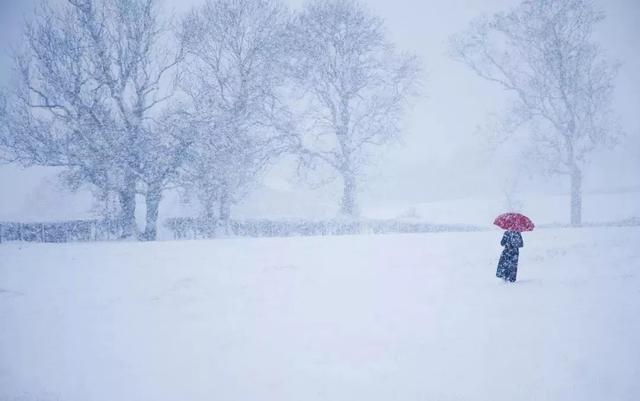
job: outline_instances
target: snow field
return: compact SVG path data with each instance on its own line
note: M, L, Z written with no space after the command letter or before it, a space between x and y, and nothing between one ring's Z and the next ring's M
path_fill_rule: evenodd
M545 229L525 234L517 284L506 285L494 277L501 231L407 235L250 239L145 243L5 244L0 245L0 400L110 401L115 400L211 400L236 401L368 400L507 400L640 400L640 278L639 228Z

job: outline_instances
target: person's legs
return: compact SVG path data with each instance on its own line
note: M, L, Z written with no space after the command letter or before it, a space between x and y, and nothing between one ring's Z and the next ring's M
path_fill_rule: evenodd
M496 273L496 277L504 279L506 279L506 273L502 259L501 259L498 265Z
M508 271L510 259L510 256L506 249L503 251L499 260L497 269L496 273L496 277L500 278L506 281L508 276Z
M514 282L516 281L517 271L517 266L518 265L514 264L509 271L508 278L508 279L510 282Z

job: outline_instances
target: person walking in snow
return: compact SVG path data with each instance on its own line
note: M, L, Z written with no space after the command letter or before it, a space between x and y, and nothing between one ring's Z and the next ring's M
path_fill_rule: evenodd
M516 231L506 231L502 237L501 244L504 248L498 264L496 275L498 278L502 278L504 281L515 282L516 280L519 255L519 248L524 246L522 237L520 233Z
M510 282L516 282L519 253L519 248L523 247L523 240L520 233L526 231L532 231L535 226L531 220L526 216L519 213L504 213L495 219L494 224L506 231L502 237L501 244L504 248L498 264L496 276Z

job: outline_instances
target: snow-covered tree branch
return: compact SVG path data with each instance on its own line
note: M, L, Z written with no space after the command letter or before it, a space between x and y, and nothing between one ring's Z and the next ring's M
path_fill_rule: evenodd
M230 218L230 206L239 200L249 185L254 183L267 164L283 151L283 133L279 128L286 113L278 94L285 82L283 65L285 56L284 37L289 12L278 0L209 0L205 5L194 10L184 21L182 34L187 60L182 88L189 95L191 120L198 136L185 169L184 178L187 186L193 188L200 200L206 218L212 221L218 219L224 222Z
M322 0L308 3L292 24L291 35L291 73L298 93L302 94L302 107L296 107L300 117L298 134L293 146L301 161L309 167L319 164L329 167L342 181L344 190L340 209L344 216L355 218L358 214L357 194L359 181L363 178L363 168L370 160L368 152L395 139L400 134L402 117L409 100L416 92L420 66L414 56L398 53L392 44L387 41L382 20L372 15L359 3L354 1Z
M174 149L163 148L164 139L153 117L159 113L159 108L172 95L177 64L182 60L182 52L165 44L171 41L171 32L158 16L156 0L68 0L54 7L45 1L24 31L24 45L14 55L17 79L10 93L6 115L6 128L0 142L10 158L21 163L64 167L67 180L77 186L89 185L102 194L117 193L126 237L136 233L135 218L136 194L140 189L147 198L147 206L153 208L169 173L155 174L164 168L154 165L154 161L166 160L165 150L171 155ZM145 238L155 238L155 222L153 218L148 222Z
M570 176L571 194L571 223L578 226L581 222L583 171L589 160L589 155L596 149L611 145L619 132L611 105L616 67L607 61L602 51L592 38L594 29L604 17L589 0L525 0L510 12L497 14L490 19L477 19L467 31L452 38L452 55L467 65L480 77L498 84L514 94L514 104L508 117L514 127L526 122L530 129L530 140L538 160L542 161L544 170Z

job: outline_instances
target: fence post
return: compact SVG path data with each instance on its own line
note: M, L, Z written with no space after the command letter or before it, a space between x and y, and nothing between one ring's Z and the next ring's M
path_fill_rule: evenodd
M41 242L44 243L45 241L45 224L43 223L41 223Z

